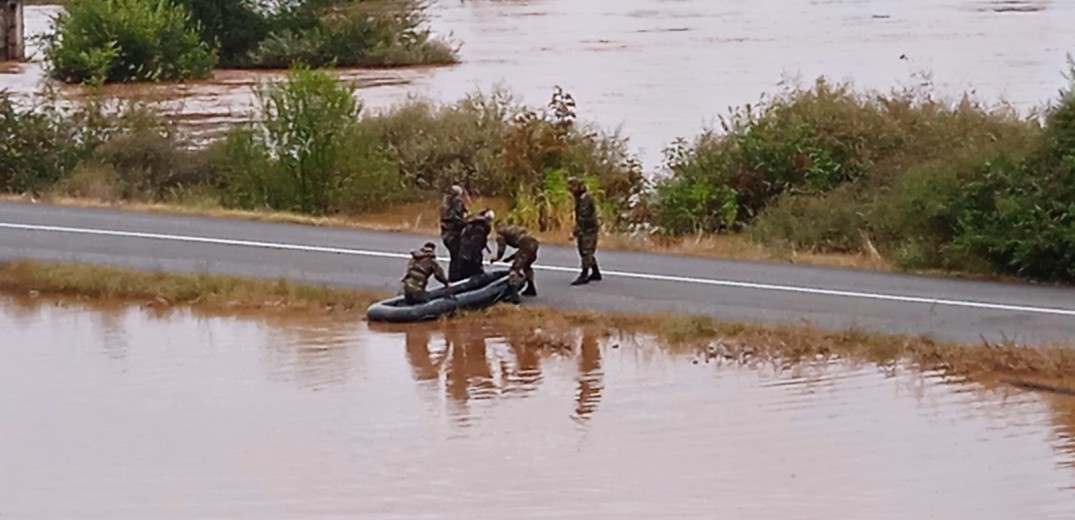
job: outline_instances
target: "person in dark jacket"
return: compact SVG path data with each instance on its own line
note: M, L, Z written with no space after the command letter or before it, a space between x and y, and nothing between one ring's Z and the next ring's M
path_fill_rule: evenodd
M569 187L574 199L575 224L572 235L576 241L581 263L581 273L571 285L581 285L602 279L595 256L600 228L595 202L587 191L586 187L578 178L572 177L569 181Z
M449 255L449 264L448 275L450 279L454 280L458 279L460 263L459 252L461 233L466 224L468 213L466 202L466 192L460 185L453 185L443 199L440 214L440 223L441 237Z
M510 226L502 221L498 221L495 226L497 234L497 251L490 264L501 260L508 246L516 248L516 252L505 260L512 263L509 274L509 284L516 292L526 283L526 288L521 294L525 296L537 296L532 265L536 260L539 247L539 241L528 233L526 229L520 226Z
M408 264L407 271L402 280L404 297L407 304L412 305L421 304L430 300L426 290L428 279L432 276L448 287L449 282L442 268L436 259L435 244L431 242L426 242L421 249L411 251L411 258Z
M457 279L449 279L453 282L484 273L483 264L484 252L489 251L488 240L491 229L494 213L488 209L469 219L461 234L459 255L461 260Z

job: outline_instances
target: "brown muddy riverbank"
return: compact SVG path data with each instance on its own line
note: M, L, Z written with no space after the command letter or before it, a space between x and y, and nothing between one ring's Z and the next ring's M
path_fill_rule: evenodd
M140 309L136 306L0 297L0 460L0 514L14 518L353 517L549 518L583 514L590 518L905 518L1070 518L1075 512L1075 427L1071 399L949 383L933 375L829 362L778 370L767 363L753 367L698 359L692 351L662 346L649 339L577 335L565 348L547 348L499 331L495 323L376 327L342 316L233 313L225 316L182 309Z
M611 128L621 123L649 169L659 165L661 149L676 137L691 135L730 106L756 102L760 94L776 90L784 72L808 80L820 75L836 79L852 79L863 88L887 90L897 84L917 84L916 72L931 71L931 81L941 93L955 94L972 90L987 101L1005 98L1024 110L1049 100L1066 81L1058 71L1066 70L1065 53L1072 50L1067 28L1075 22L1075 4L1054 1L926 0L858 2L852 1L767 0L747 3L692 1L670 3L651 0L546 0L521 2L436 2L432 12L433 28L462 42L461 63L454 67L341 72L362 87L363 102L373 110L399 103L410 93L450 102L477 88L486 90L500 82L531 104L545 104L555 84L576 96L582 117ZM278 73L219 71L213 80L180 86L115 86L108 91L121 97L144 96L155 98L198 131L212 133L223 124L248 118L252 99L250 85ZM0 86L26 96L35 91L42 74L39 64L22 65L20 74L0 74ZM27 31L32 35L46 31L54 6L27 7Z

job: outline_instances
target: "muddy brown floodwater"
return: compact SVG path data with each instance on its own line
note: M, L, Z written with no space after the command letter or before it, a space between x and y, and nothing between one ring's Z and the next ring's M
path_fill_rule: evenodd
M934 376L833 363L801 366L786 370L709 362L647 341L578 336L566 349L540 349L521 338L500 336L492 323L476 328L439 324L371 330L359 320L308 316L205 315L185 310L161 311L117 304L92 306L67 301L0 298L0 519L329 518L507 518L968 519L1075 518L1075 406L1066 399L945 382Z
M678 136L691 136L730 106L756 102L762 93L775 92L785 72L808 80L820 75L854 80L859 87L884 89L920 81L913 74L927 70L939 92L951 94L972 90L987 101L1005 98L1022 109L1041 105L1065 85L1066 53L1075 50L1069 31L1075 24L1075 2L1060 0L760 0L746 2L707 0L513 0L438 0L433 8L433 28L462 42L461 65L446 68L382 71L346 71L343 76L362 86L361 97L371 109L385 108L412 93L450 102L477 88L485 90L500 82L531 104L545 104L557 83L576 96L582 117L612 129L620 124L649 169L659 164L662 148ZM196 131L212 133L229 121L247 118L254 81L279 74L221 71L213 81L184 86L111 88L111 92L121 96L150 94L181 113ZM31 63L19 74L0 74L0 87L30 93L40 78L40 67ZM31 6L27 8L27 31L37 35L47 30L53 6Z

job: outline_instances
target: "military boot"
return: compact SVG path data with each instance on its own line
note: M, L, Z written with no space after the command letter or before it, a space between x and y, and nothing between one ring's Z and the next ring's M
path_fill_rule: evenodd
M570 284L574 286L583 285L589 283L589 278L588 273L589 269L583 268L579 276Z
M589 278L590 281L601 281L602 277L597 264L595 262L592 268Z
M522 293L523 296L536 297L537 295L536 287L533 281L529 281L526 289Z

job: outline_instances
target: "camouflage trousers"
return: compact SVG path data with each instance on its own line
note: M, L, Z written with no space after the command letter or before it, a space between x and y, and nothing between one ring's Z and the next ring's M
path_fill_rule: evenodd
M596 265L595 253L598 241L598 233L583 232L576 235L576 241L577 247L581 261L581 265L583 269L590 269Z
M461 274L462 262L459 256L459 250L461 239L459 233L442 233L442 240L449 254L449 263L448 276L450 281L456 281L462 278Z
M405 302L409 305L415 305L428 302L430 298L427 291L412 280L408 279L403 283L403 293Z
M511 267L511 272L517 272L523 275L526 281L533 281L534 275L532 265L536 260L539 246L536 240L531 238L521 243L515 255Z

